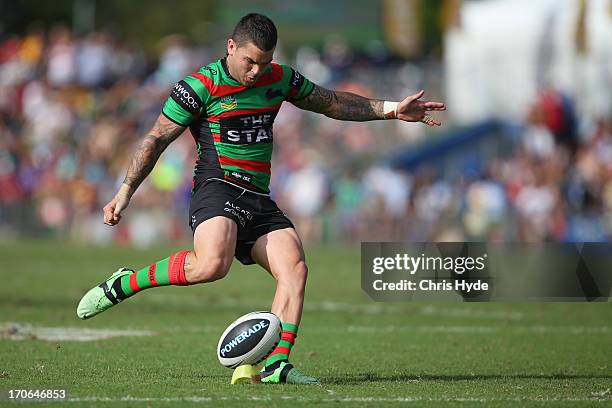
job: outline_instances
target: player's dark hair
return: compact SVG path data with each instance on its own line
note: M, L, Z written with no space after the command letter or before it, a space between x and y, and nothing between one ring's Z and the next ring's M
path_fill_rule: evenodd
M276 46L277 40L277 30L271 19L263 15L255 13L250 13L241 18L235 27L231 38L240 46L248 42L252 42L256 46L263 51L270 51Z

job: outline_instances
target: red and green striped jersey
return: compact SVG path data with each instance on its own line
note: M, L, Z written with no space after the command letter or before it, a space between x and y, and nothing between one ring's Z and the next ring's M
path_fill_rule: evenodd
M245 87L229 75L225 57L202 68L197 72L189 75L175 85L163 108L162 112L168 119L182 126L189 126L198 148L198 155L194 175L197 182L214 178L226 180L256 191L268 193L269 187L273 146L273 123L283 101L296 101L308 96L314 88L314 84L290 67L272 62L253 87Z

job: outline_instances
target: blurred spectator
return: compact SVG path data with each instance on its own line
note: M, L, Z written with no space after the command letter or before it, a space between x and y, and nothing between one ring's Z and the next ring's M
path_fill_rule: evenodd
M107 84L110 79L110 70L113 59L113 52L110 46L108 36L102 32L94 32L79 43L76 60L77 66L77 74L78 82L82 85L89 88L93 88Z
M161 41L163 50L160 59L158 69L156 73L156 80L159 86L164 87L168 84L177 82L198 64L202 65L207 62L201 61L195 61L192 57L192 51L187 45L187 41L182 36L174 35L165 38Z
M301 150L295 162L295 167L286 180L284 191L283 191L288 212L294 216L294 221L304 240L309 241L315 240L320 236L321 228L319 216L325 204L329 190L327 178L318 154L314 150Z
M50 33L49 46L47 52L47 77L49 84L59 87L71 84L75 80L76 74L76 47L73 42L71 33L66 26L60 25L53 28Z
M387 166L382 158L408 143L417 150L433 136L421 127L386 121L358 123L336 121L284 104L275 124L275 150L271 190L280 207L290 215L305 241L357 242L364 240L519 240L523 241L612 240L612 122L608 116L576 122L572 99L549 88L539 96L523 122L521 137L504 147L484 152L477 144L467 153L474 161L457 167L434 160L410 173ZM35 26L24 36L11 35L0 40L0 230L18 234L52 234L94 242L144 245L188 237L190 233L184 214L189 201L192 170L196 156L193 139L187 131L162 156L153 172L137 192L122 224L110 230L101 223L101 208L121 183L127 164L140 138L150 128L174 82L222 52L193 47L181 36L170 36L159 42L159 61L147 61L142 49L97 31L82 39L74 37L67 27L58 24L47 32ZM331 38L320 52L305 46L297 51L295 66L312 80L322 85L379 98L397 98L427 83L429 94L439 94L443 84L438 69L388 60L384 67L379 62L388 55L380 43L375 51L359 57L341 38Z

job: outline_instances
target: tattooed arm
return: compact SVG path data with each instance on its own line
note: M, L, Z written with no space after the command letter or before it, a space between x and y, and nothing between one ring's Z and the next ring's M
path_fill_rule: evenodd
M386 117L384 107L385 101L367 98L351 93L331 90L315 85L313 91L303 99L293 102L299 108L323 114L333 119L353 121L366 121L390 118L396 118L400 120L414 122L419 121L431 126L441 124L426 113L428 111L436 111L445 110L445 105L441 102L419 101L424 94L423 90L413 95L409 96L397 104L396 110Z
M331 118L342 120L361 121L366 121L380 119L384 119L383 105L384 101L369 99L352 93L329 90L325 88L315 85L313 91L306 97L300 100L293 102L299 108L323 114Z
M140 146L136 151L133 156L123 183L119 191L113 199L103 208L104 216L104 223L108 225L115 225L121 220L121 212L127 207L132 196L142 182L152 170L161 154L167 147L172 142L185 130L185 127L176 124L160 114L155 124L151 130L143 139Z

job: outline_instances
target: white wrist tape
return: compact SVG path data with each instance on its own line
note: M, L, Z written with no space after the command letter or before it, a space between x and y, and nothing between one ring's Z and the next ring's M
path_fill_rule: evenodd
M395 119L397 116L396 110L399 103L399 102L384 101L383 107L384 115L385 119Z
M124 183L120 186L120 188L117 194L118 195L124 195L128 197L129 199L133 194L132 187Z

